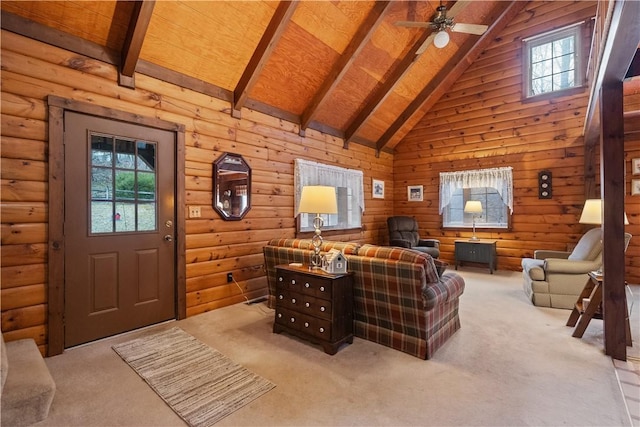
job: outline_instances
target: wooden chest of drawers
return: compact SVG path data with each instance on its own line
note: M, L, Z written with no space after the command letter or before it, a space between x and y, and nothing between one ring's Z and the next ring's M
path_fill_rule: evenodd
M308 266L299 267L286 265L276 266L276 295L275 318L273 329L274 333L286 332L322 346L325 352L332 355L336 353L341 344L353 342L353 319L352 308L353 302L351 273L337 274L326 273L319 269L309 270Z

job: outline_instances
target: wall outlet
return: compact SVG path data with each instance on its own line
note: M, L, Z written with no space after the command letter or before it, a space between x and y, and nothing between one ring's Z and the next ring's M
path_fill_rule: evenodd
M189 206L189 218L200 218L201 216L201 210L200 206Z
M229 283L233 282L233 275L230 271L228 274L227 272L227 283Z

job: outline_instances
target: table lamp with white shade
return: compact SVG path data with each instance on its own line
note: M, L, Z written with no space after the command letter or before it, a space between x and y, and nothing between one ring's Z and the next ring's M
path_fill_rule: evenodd
M603 204L601 199L586 199L581 216L578 222L582 224L602 225L602 216ZM623 212L624 218L624 224L629 226L629 222L627 217L626 212ZM624 251L626 252L629 242L629 241L625 236L625 246ZM602 269L597 270L597 274L602 274Z
M578 222L582 224L602 225L602 213L603 205L601 199L586 199L581 216ZM625 211L624 213L624 224L629 226L629 222Z
M475 234L476 216L481 215L483 211L481 201L473 201L471 200L466 202L464 209L464 213L471 213L473 220L473 236L469 239L475 241L480 239Z
M320 214L338 214L336 192L335 187L327 186L303 186L297 214L303 213L314 214L316 215L313 221L313 225L315 230L312 242L314 249L314 253L312 256L311 261L314 268L320 268L322 263L320 255L320 247L323 240L321 236L321 228L324 222Z

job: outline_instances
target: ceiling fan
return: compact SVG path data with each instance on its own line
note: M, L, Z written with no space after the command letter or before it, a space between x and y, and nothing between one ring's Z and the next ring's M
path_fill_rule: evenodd
M416 52L416 54L420 54L424 52L432 41L436 47L443 48L449 43L449 36L447 30L478 35L482 35L488 29L488 25L460 23L454 22L454 16L447 16L447 7L441 3L436 10L436 14L431 22L402 21L396 21L395 24L399 26L410 27L417 27L432 28L435 32L435 36L430 36ZM470 2L458 1L451 10L452 14L461 10Z

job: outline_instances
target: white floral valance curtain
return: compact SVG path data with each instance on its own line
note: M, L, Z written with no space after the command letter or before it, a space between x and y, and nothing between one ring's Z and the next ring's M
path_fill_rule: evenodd
M446 206L450 203L452 196L457 189L470 188L488 187L495 188L502 198L504 202L509 208L511 213L513 213L513 186L512 167L498 168L475 170L452 172L440 172L440 214L442 214Z
M294 164L294 174L295 208L294 212L298 212L298 206L303 186L312 185L323 185L337 187L347 187L351 189L352 199L357 202L360 212L364 212L364 199L363 172L358 170L343 168L300 159L295 159Z

